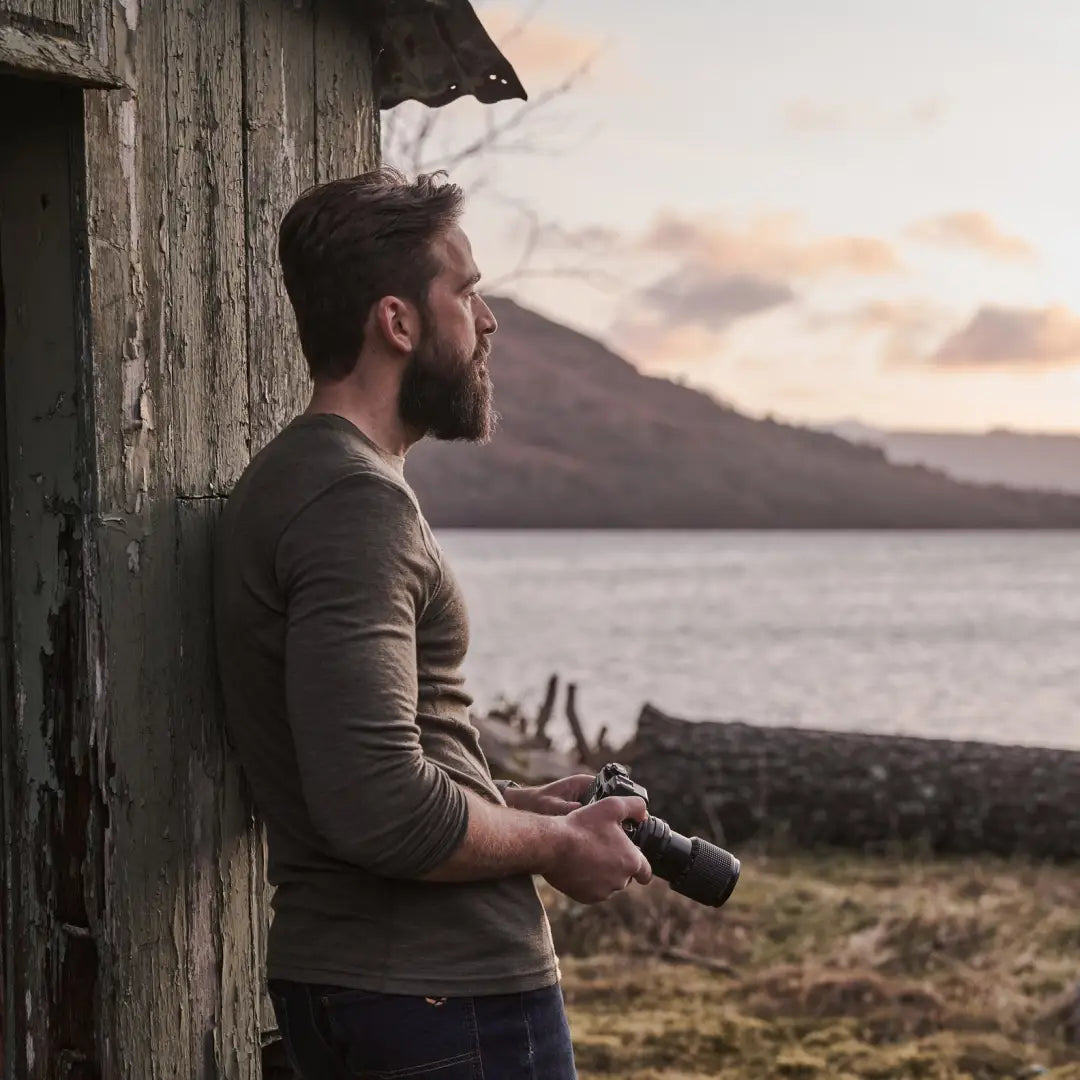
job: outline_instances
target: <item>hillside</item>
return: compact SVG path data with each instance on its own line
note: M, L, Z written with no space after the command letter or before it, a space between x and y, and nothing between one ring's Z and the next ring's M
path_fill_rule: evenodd
M867 443L881 448L891 462L898 464L920 464L939 469L956 479L978 483L998 483L1016 487L1080 494L1080 436L996 430L983 433L901 431L877 429L853 422L840 422L829 429L852 442Z
M491 361L497 407L502 417L499 433L488 447L424 443L410 452L407 472L433 525L448 527L610 527L675 528L1074 527L1080 524L1080 498L961 484L924 467L890 465L880 448L855 445L830 433L749 418L699 392L642 373L600 343L504 299L491 302L500 324Z

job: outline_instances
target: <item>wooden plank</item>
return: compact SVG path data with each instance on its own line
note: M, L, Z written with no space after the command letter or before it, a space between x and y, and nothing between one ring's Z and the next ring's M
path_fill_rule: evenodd
M92 88L120 88L125 84L117 75L109 70L85 47L68 39L14 25L0 25L0 74L5 73Z
M313 0L299 0L292 4L250 0L245 10L245 153L247 192L248 353L251 453L259 451L290 419L305 408L311 382L297 336L292 311L285 292L276 255L279 222L297 196L314 182L315 111L312 90L314 83Z
M18 15L44 23L52 22L55 10L55 0L6 0L4 7L4 12Z
M88 36L109 49L100 59L134 89L133 94L91 93L86 94L87 220L91 269L90 290L96 478L99 510L107 514L140 513L152 493L173 491L171 433L164 410L168 234L162 225L169 201L161 165L167 153L164 73L165 67L164 12L153 5L129 21L123 10L95 8Z
M102 1075L118 1080L205 1075L203 1016L194 1014L187 958L191 949L187 912L190 866L183 822L190 809L177 765L179 749L173 732L180 601L175 563L176 531L174 507L164 499L151 499L138 515L109 515L93 531L100 571L98 616L103 632L103 716L110 766L108 877L109 984L101 1000L102 1026L108 1037L103 1049Z
M209 1045L191 1076L201 1080L258 1080L263 955L252 948L252 942L261 941L268 923L262 836L254 825L253 808L226 740L223 706L217 680L206 676L215 670L213 635L210 623L214 530L225 500L200 499L177 501L177 567L181 597L173 721L177 769L174 792L186 811L181 843L183 860L188 869L184 906L185 934L181 949L188 970L189 1004L196 1019L192 1035L198 1039L214 1032L212 1060Z
M54 0L54 11L53 18L56 23L73 29L81 33L82 26L82 0Z
M69 28L79 32L82 28L82 0L7 0L1 5L5 11L11 10L39 21L43 24L52 24Z
M248 461L248 435L245 232L242 115L243 92L240 0L178 0L166 6L168 155L167 161L170 292L167 351L173 426L175 430L174 467L178 494L200 496L228 491Z
M5 16L13 16L26 18L35 16L36 0L0 0L0 15Z
M352 7L329 0L316 0L315 50L316 62L316 177L318 182L356 175L378 163L378 111L375 104L371 40Z
M99 1024L103 1034L101 1075L119 1080L196 1076L190 1048L193 1041L186 972L181 964L186 868L178 853L179 824L188 808L173 798L174 746L170 728L178 626L176 589L173 443L166 350L169 200L164 166L167 158L165 14L164 5L93 5L87 37L104 51L98 57L135 90L131 95L87 92L87 213L91 268L90 298L97 506L91 538L99 569L88 614L94 670L92 701L98 727L107 734L97 745L103 772L110 776L108 844L105 851L108 904L104 931L110 960L100 981Z

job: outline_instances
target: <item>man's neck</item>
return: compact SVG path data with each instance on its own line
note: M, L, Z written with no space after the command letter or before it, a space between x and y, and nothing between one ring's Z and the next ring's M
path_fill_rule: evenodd
M305 414L329 413L339 415L350 421L369 439L388 454L403 457L421 437L402 422L398 409L396 394L379 393L372 388L358 387L351 378L338 382L316 383Z

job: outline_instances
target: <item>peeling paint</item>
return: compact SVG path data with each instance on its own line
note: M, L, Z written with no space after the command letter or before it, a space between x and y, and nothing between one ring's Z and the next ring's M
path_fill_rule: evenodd
M128 544L126 549L127 553L128 569L130 573L135 574L139 573L140 563L140 545L139 541L133 539Z
M140 375L137 362L124 365L124 388L125 414L129 397L133 398L133 419L125 425L124 440L125 490L127 494L129 512L136 514L141 513L150 486L153 461L153 434L155 430L153 400L150 388L144 383L128 385L128 376Z
M140 0L121 0L125 18L125 24L129 33L135 33L138 27L140 12Z

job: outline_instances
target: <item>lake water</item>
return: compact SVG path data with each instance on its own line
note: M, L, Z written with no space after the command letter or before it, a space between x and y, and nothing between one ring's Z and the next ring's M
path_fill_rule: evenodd
M956 737L1080 748L1080 533L497 532L452 530L438 536L469 597L473 637L466 674L480 706L505 695L535 708L551 672L579 682L579 708L589 731L607 723L616 745L630 734L643 701L692 719L742 719L756 723Z

